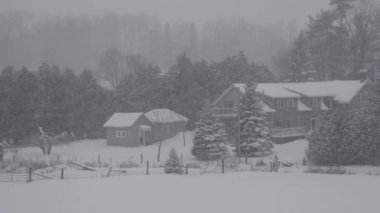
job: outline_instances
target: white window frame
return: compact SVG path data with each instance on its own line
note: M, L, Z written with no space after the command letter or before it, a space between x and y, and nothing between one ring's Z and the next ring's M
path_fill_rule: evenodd
M117 130L116 133L116 137L119 138L125 138L126 136L126 131L124 130Z

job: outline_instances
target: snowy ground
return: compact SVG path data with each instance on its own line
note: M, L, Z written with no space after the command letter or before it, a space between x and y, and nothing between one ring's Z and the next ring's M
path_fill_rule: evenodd
M376 212L378 208L378 193L380 189L380 178L371 176L351 176L273 173L232 173L224 175L214 174L183 176L169 175L116 177L104 179L57 180L34 182L30 184L0 184L0 213L51 213L84 212L99 213L110 212L114 213L123 212L139 212L143 213L160 212L172 213L216 212L220 213L229 212L292 213L343 213Z
M141 159L141 154L143 154L143 161L157 162L158 143L144 147L137 147L133 148L113 146L107 146L106 141L107 140L102 139L98 140L84 140L62 145L54 146L50 156L43 156L40 148L34 147L20 148L17 153L17 157L28 160L30 159L37 160L48 160L52 159L71 160L82 162L98 162L98 156L100 156L102 161L109 162L126 162L130 161L139 163ZM179 134L163 142L161 150L161 159L166 159L171 148L175 148L180 156L182 155L184 162L194 162L195 158L191 154L191 149L193 145L192 141L193 133L191 132L186 132L186 146L184 146L182 133ZM275 145L274 151L281 161L288 162L301 162L305 155L305 150L307 146L307 142L304 140L298 140L287 144ZM13 159L13 154L9 151L5 156L6 159Z
M99 140L86 140L74 142L63 145L53 146L52 153L50 156L43 156L41 150L36 147L20 148L17 153L18 158L29 160L29 159L36 160L43 160L58 159L63 161L68 160L72 160L78 162L98 162L98 156L100 156L102 162L126 162L131 161L139 164L142 153L144 162L148 160L151 162L157 162L158 143L149 146L132 148L115 146L107 146L106 141L107 140L101 139ZM161 151L161 159L166 159L171 148L175 148L177 151L179 156L183 155L184 160L189 161L193 161L194 159L190 152L192 145L192 132L186 132L186 145L184 148L182 132L179 134L163 142ZM12 153L8 152L5 156L6 159L12 159Z

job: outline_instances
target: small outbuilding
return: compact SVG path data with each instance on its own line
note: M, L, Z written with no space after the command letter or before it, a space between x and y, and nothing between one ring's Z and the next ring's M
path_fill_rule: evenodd
M172 137L181 132L185 131L188 120L187 118L179 114L168 109L154 109L146 113L114 113L111 117L104 125L106 129L107 144L112 145L127 146L132 147L149 145L162 140Z

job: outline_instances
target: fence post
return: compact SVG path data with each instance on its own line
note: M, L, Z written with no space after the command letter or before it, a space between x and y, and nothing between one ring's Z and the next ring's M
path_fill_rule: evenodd
M61 178L63 181L64 177L64 168L61 168Z
M32 181L32 169L33 168L29 167L28 172L28 182L31 183Z
M112 169L112 167L110 167L107 174L107 177L109 177L111 173Z
M224 161L225 159L223 157L222 162L222 172L224 175L225 171L225 167L224 169L225 164L224 166Z
M147 161L146 168L146 175L149 175L149 161Z
M140 158L140 164L144 163L143 162L143 153L141 153Z
M101 158L99 153L98 155L98 164L100 167L101 163Z
M186 146L186 142L185 131L183 131L183 142L185 148Z
M248 164L248 158L249 157L245 156L245 164Z

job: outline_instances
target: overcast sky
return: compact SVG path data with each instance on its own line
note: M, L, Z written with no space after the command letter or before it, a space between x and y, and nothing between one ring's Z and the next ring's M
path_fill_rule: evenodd
M131 13L138 13L145 12L156 16L165 21L171 21L177 19L199 22L222 18L246 18L262 24L267 24L276 23L282 21L297 21L298 24L304 24L308 19L308 15L317 13L321 8L327 8L330 0L0 0L0 10L27 10L36 13L64 14L68 13L79 14L102 14L106 12Z

